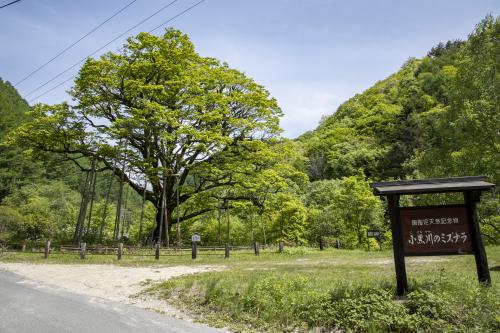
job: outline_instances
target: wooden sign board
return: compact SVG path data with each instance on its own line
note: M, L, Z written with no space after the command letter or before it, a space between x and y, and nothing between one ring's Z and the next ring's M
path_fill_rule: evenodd
M405 256L434 255L469 254L474 252L467 214L466 205L455 205L451 206L404 207L400 207L400 217L402 228L403 244Z
M485 176L471 176L469 177L456 177L413 180L402 180L370 183L375 195L387 197L388 213L391 223L392 238L397 285L397 295L403 296L408 290L405 262L405 256L467 254L474 254L479 282L491 286L491 279L486 254L482 240L476 207L482 191L489 190L495 187L495 184L487 182ZM465 204L459 205L416 207L400 207L400 196L445 193L452 193L462 192Z
M192 242L200 242L201 240L201 238L199 234L193 234L192 237Z

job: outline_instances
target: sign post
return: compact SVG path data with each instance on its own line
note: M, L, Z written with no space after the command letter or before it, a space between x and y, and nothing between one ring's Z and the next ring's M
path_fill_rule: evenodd
M381 251L381 231L379 230L367 230L367 235L368 251L370 251L370 238L374 238L376 239L379 246L379 250Z
M405 256L424 256L474 254L479 282L490 285L491 283L486 254L482 240L476 210L476 204L479 200L481 191L493 188L494 184L486 182L484 175L475 177L461 177L434 179L381 182L370 184L374 191L375 195L387 197L388 209L393 237L393 247L397 286L397 294L402 296L408 291L405 263ZM412 195L449 192L463 192L464 198L464 204L431 206L407 207L399 207L399 201L400 195Z
M192 258L193 260L197 258L197 242L200 242L201 240L201 238L199 234L193 234L191 238L192 240Z

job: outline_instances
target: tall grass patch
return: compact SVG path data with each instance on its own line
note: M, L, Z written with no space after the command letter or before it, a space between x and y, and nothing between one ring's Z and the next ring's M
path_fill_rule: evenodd
M498 284L489 287L478 284L472 257L449 257L443 261L417 261L409 266L410 291L403 299L395 296L395 279L392 265L377 265L367 264L368 255L357 252L356 256L345 253L349 260L336 262L312 262L289 255L281 256L282 262L270 262L252 267L243 264L230 266L228 270L177 278L159 285L162 296L194 314L201 320L218 327L228 327L237 332L261 331L276 332L481 332L500 332L500 295ZM498 271L492 271L494 281L500 278ZM496 253L492 261L498 261Z

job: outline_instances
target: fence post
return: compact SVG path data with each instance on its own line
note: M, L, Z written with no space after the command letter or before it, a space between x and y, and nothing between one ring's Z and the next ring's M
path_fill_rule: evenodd
M25 252L26 250L26 244L23 244L22 247L22 252Z
M160 254L160 243L157 243L155 246L155 259L158 260L159 260Z
M47 240L45 246L44 257L46 260L49 256L50 252L50 240Z
M231 244L227 243L225 245L225 256L223 257L228 258L229 258L230 254L230 245Z
M323 237L320 237L320 243L319 241L320 250L323 251L324 249L324 241Z
M254 246L255 255L258 256L260 255L260 247L258 242L256 242L255 241Z
M118 243L118 250L117 259L120 260L122 259L123 247L123 243L119 242L121 243Z
M86 249L86 243L81 243L80 246L80 259L85 259Z
M284 245L283 242L279 242L278 247L279 253L283 253L284 249Z
M192 259L196 259L197 257L197 242L194 242L193 240L192 245Z
M339 240L337 238L336 243L336 248L339 249L340 249L341 245Z

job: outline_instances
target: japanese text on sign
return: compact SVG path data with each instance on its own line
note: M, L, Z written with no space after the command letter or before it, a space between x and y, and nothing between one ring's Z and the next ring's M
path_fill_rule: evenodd
M470 238L470 234L466 211L464 205L457 205L453 206L406 207L400 209L405 255L441 254L468 253L472 252L472 246Z
M429 244L433 245L434 244L440 244L453 243L457 244L460 243L464 244L467 242L468 238L467 234L464 232L461 233L453 232L447 234L443 233L439 234L433 234L433 232L429 230L421 231L420 230L414 235L411 231L409 236L408 243L412 245L419 244L425 245Z

